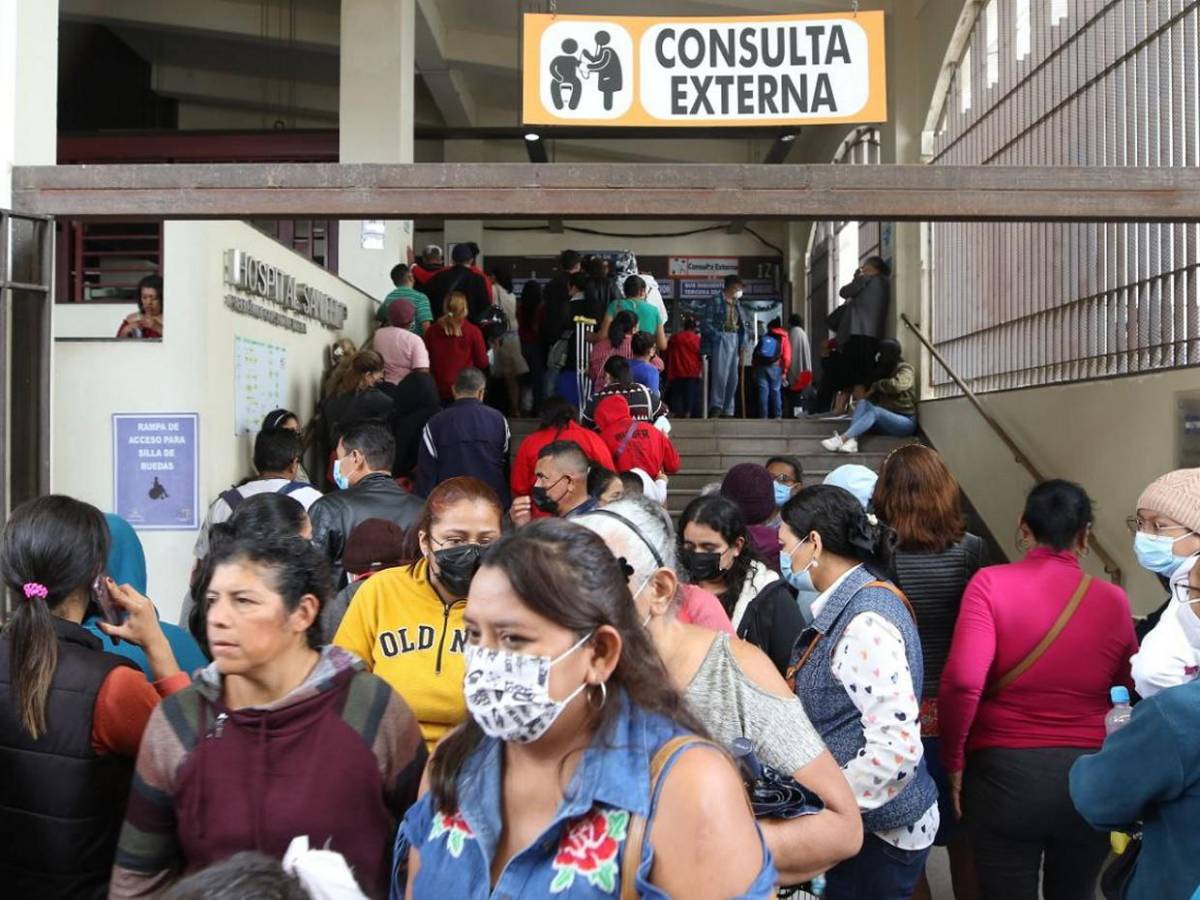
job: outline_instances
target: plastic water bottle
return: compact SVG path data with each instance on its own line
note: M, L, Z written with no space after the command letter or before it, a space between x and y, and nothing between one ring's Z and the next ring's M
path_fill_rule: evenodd
M1110 735L1119 730L1129 723L1132 713L1130 702L1130 696L1127 688L1123 686L1115 686L1110 689L1110 697L1113 707L1105 716L1105 727L1106 735Z

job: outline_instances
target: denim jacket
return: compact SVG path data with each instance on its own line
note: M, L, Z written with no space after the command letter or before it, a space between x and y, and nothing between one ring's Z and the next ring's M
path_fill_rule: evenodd
M631 706L622 693L615 698L621 707L607 735L598 735L583 755L554 819L538 839L510 859L493 889L490 885L490 868L502 832L502 742L487 737L466 760L458 780L459 809L450 816L434 809L429 792L410 808L396 838L396 869L401 868L410 846L418 851L421 863L413 885L415 898L503 898L559 896L573 900L620 896L620 868L631 812L648 818L636 884L639 897L661 900L669 896L648 882L654 855L649 839L653 807L649 767L656 749L683 730L666 718ZM764 842L761 870L743 898L771 896L778 877ZM405 885L395 878L391 900L403 899ZM680 757L676 753L663 773Z

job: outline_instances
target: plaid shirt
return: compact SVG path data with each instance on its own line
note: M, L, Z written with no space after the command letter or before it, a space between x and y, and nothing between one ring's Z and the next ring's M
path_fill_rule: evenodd
M697 311L701 326L702 342L702 354L711 355L718 335L725 333L727 311L725 298L723 293L719 293L710 299L701 311ZM739 309L737 332L739 336L739 349L745 344L745 323Z

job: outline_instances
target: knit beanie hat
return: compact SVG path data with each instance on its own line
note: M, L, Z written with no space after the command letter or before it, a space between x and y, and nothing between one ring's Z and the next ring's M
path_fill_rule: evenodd
M387 308L388 323L393 327L400 328L406 328L410 326L415 316L415 307L410 301L403 299L395 299Z
M352 574L361 574L397 566L404 562L403 547L406 531L394 522L380 518L371 518L363 521L352 530L346 544L342 562L346 571Z
M774 516L777 510L775 502L773 478L764 466L752 463L741 463L732 467L726 475L721 486L721 495L734 502L739 508L748 526L762 523Z
M1144 490L1137 502L1137 508L1155 511L1171 518L1195 532L1200 533L1200 467L1172 471L1158 478Z

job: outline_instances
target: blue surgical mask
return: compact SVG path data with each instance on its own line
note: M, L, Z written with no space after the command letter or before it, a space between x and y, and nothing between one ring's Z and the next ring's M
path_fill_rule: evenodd
M332 472L334 481L337 487L342 490L347 490L350 486L349 480L343 473L341 469L342 458L335 458Z
M1174 550L1175 543L1184 538L1191 536L1193 532L1175 537L1151 534L1139 531L1134 537L1134 548L1139 564L1146 570L1159 575L1170 576L1190 557L1175 555Z
M792 565L792 553L808 539L804 539L797 544L789 551L785 550L780 556L780 568L783 579L795 590L805 592L817 592L812 580L810 570L816 562L815 556L800 572L794 571Z
M784 484L777 481L774 484L775 505L780 508L792 497L792 486Z

